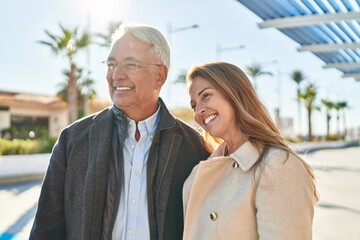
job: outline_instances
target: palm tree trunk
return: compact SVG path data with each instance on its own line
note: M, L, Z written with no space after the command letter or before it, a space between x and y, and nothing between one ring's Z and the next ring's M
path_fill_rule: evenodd
M75 77L76 65L73 63L71 63L69 76L68 91L68 103L69 121L70 123L75 122L73 121L77 120L78 109L77 102L78 98L77 85Z
M297 94L298 109L298 113L299 129L299 134L301 137L302 131L301 116L301 110L300 95L300 86L298 85L297 93L298 95Z
M338 109L337 112L337 134L338 138L342 137L340 135L340 114Z
M326 124L327 122L326 129L326 138L328 139L330 135L330 121L331 117L330 116L329 111L327 108L326 117Z
M346 120L345 113L345 109L343 109L343 123L344 129L343 140L345 140L347 135L347 131Z
M308 109L308 140L311 141L312 141L312 126L311 122L312 110L310 109Z

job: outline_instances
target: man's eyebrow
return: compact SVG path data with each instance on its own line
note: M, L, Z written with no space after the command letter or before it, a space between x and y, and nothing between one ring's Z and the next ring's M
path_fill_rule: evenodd
M136 58L132 57L125 57L122 61L122 62L125 61L134 61L139 62ZM116 61L115 57L111 56L109 56L107 60L108 61Z
M138 61L136 58L132 57L125 57L123 61Z

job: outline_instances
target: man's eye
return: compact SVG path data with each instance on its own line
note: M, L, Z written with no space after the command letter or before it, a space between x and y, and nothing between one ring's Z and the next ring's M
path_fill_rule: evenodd
M114 62L107 62L107 66L110 68L114 68L116 65L116 63Z
M138 65L135 63L126 63L124 64L126 68L131 69L133 69L137 68Z

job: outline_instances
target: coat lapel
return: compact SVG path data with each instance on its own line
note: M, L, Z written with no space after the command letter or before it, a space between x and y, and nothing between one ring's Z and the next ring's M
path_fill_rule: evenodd
M164 229L165 222L166 218L167 203L169 202L169 196L171 189L176 163L175 159L178 159L181 144L183 140L181 136L172 132L163 131L162 142L167 144L162 144L159 149L159 154L156 160L158 165L157 168L158 175L156 178L158 182L157 186L160 186L155 190L156 195L155 197L159 214L158 219L159 229ZM160 240L163 236L159 236ZM162 231L159 232L162 233Z
M147 166L148 194L148 202L149 206L155 206L155 208L150 208L149 217L150 225L152 226L157 225L158 232L155 227L151 228L151 239L162 239L161 235L163 232L167 205L171 187L173 175L176 163L175 159L178 159L181 144L183 139L181 135L174 133L177 126L174 119L169 112L160 98L159 100L161 105L160 116L160 121L151 147ZM160 236L156 235L160 232Z
M84 218L85 222L83 232L84 239L98 239L101 233L102 226L103 212L104 210L107 185L107 175L113 125L113 114L111 109L107 109L107 111L93 118L95 121L89 132L89 146L88 158L89 160L87 170L85 186L85 205Z

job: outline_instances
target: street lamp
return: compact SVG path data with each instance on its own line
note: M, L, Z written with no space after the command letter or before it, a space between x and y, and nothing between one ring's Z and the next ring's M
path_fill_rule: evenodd
M167 30L167 34L168 40L171 46L171 42L172 38L171 39L172 33L173 33L181 31L185 31L186 30L198 28L199 26L198 24L194 24L190 26L176 28L172 28L172 27L171 23L168 23Z
M284 130L281 128L283 127L281 124L281 104L282 100L281 95L281 78L282 72L281 74L279 67L275 75L276 75L277 88L276 89L278 106L275 109L275 121L280 130ZM272 64L277 64L277 60L270 60L272 61L267 61L259 63L261 65L259 66L264 66Z
M172 47L172 34L175 33L188 30L199 28L199 26L198 24L194 24L189 26L174 28L172 27L171 23L168 23L167 26L167 36L170 47ZM169 105L170 105L172 101L171 101L172 96L171 92L172 88L170 87L167 92L168 92ZM170 71L168 75L168 80L169 78L172 83L171 71Z
M229 51L238 49L242 49L245 48L245 45L242 45L231 47L222 48L220 45L220 43L217 43L216 46L216 59L218 62L221 58L221 52L224 51Z

